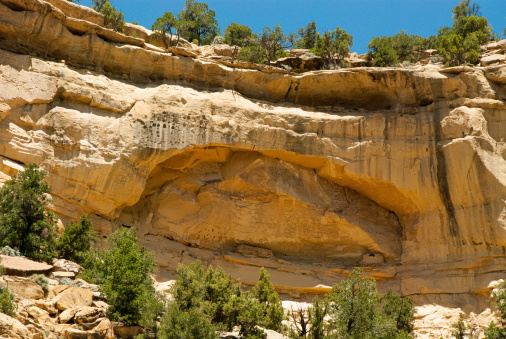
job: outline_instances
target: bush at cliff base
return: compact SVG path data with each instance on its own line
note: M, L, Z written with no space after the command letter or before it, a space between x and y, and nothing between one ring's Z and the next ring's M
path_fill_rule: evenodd
M25 256L33 260L51 263L56 255L56 215L45 208L51 202L47 195L51 188L44 180L46 172L38 169L36 164L27 164L25 170L16 175L0 189L0 246L7 246L18 249Z

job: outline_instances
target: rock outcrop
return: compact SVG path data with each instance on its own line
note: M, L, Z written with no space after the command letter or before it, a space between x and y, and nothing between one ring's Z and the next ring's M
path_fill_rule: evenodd
M34 337L30 332L22 323L15 319L0 312L0 334L7 336L7 338L18 339L26 339Z
M46 338L50 339L63 338L86 338L109 339L115 338L114 325L104 316L108 305L101 301L89 301L84 305L76 305L61 312L55 307L61 299L68 298L68 291L73 290L73 294L93 293L85 288L74 287L63 285L59 285L57 281L50 281L49 293L45 296L43 292L41 297L26 293L19 293L19 286L16 286L16 279L38 285L27 279L16 277L3 277L3 282L6 282L9 288L16 296L16 302L17 306L13 317L0 313L0 337L24 339L33 338Z
M432 65L410 69L376 68L312 72L296 76L280 71L240 69L200 57L173 56L149 50L142 39L124 37L87 20L77 19L42 0L0 0L0 181L5 181L25 163L34 162L46 168L54 202L51 208L66 222L88 213L98 231L107 234L120 227L136 227L142 244L155 252L160 267L159 278L170 278L177 264L200 258L207 264L219 265L245 283L256 282L259 266L267 267L278 290L293 295L322 293L358 265L378 281L381 290L389 288L413 297L418 304L436 304L477 313L489 307L489 282L503 278L506 267L506 65L442 69Z
M35 274L48 274L53 268L54 266L43 263L36 262L23 257L13 257L4 255L0 255L0 261L5 270L7 275L15 275L22 276L26 277Z

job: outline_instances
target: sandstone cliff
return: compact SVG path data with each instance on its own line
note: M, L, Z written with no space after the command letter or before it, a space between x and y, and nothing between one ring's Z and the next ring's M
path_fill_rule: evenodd
M380 285L414 297L419 304L432 303L479 313L488 306L489 282L504 278L506 259L506 66L442 68L431 65L410 69L357 68L352 70L310 72L299 76L281 71L232 68L203 57L192 58L156 52L141 39L124 36L99 26L100 20L73 3L68 9L57 0L0 0L0 181L6 180L26 162L36 162L48 171L56 211L65 224L83 213L89 214L96 228L105 235L122 226L137 227L142 243L157 254L161 278L170 277L178 262L188 262L200 257L206 264L218 264L245 283L256 281L259 266L269 267L276 287L293 295L322 292L356 266L363 267Z

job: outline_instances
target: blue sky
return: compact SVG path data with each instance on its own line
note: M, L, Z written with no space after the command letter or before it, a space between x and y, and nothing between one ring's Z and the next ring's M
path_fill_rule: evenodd
M393 35L402 29L409 34L416 34L426 37L437 33L438 28L445 25L452 26L451 9L458 4L459 0L295 0L208 0L209 9L214 10L222 33L231 21L247 25L257 34L264 28L280 24L285 34L296 31L311 21L315 21L319 31L332 30L338 26L354 36L352 51L360 53L367 53L367 45L373 36ZM140 25L151 28L152 23L166 12L179 13L186 0L112 0L112 5L124 13L127 22L138 21ZM506 0L474 0L480 7L482 15L488 19L495 32L501 35L506 25ZM91 6L91 0L82 0L81 5Z

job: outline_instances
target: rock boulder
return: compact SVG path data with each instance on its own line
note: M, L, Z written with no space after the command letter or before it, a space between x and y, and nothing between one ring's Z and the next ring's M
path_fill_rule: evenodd
M12 276L0 276L0 285L3 286L8 287L10 291L20 298L29 299L44 299L44 292L40 285L27 278Z
M20 276L26 277L35 274L40 274L47 275L54 267L45 263L38 262L22 257L13 257L4 255L0 255L1 259L1 263L4 267L7 274L11 275Z
M2 337L6 336L7 338L18 339L30 339L33 337L30 331L19 321L0 312L0 334Z
M89 305L93 299L93 292L86 289L75 287L69 287L63 292L58 296L59 298L56 304L57 308L62 311L72 308L79 307L84 307Z

